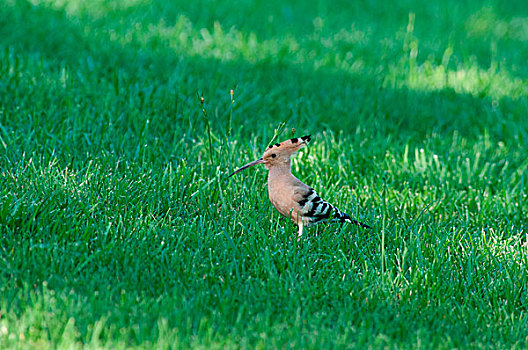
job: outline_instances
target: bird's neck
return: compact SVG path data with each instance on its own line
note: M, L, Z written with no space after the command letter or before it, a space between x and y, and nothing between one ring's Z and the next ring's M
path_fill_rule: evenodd
M280 163L275 165L269 169L269 173L268 178L282 177L285 176L292 176L291 171L291 162L289 159L288 162Z

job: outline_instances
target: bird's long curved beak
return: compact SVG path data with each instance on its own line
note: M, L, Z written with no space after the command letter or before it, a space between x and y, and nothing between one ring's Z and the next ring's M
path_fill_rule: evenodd
M260 158L247 164L241 167L236 170L231 174L228 176L230 177L236 174L245 169L255 165L264 163L266 162L262 159L264 158Z

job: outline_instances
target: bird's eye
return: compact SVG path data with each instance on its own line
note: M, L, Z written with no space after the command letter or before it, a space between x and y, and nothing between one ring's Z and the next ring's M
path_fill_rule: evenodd
M276 154L271 154L272 159L273 158L276 158Z

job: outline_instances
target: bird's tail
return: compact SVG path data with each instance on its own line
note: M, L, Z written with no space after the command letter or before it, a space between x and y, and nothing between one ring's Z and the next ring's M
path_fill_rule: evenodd
M344 222L351 223L366 229L370 229L373 228L368 225L356 220L351 218L348 214L337 211L335 217L339 222Z

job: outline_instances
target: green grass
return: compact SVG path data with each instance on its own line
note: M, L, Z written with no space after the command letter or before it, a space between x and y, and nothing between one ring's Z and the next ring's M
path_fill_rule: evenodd
M441 1L434 4L413 0L390 3L376 1L350 2L238 1L225 5L210 1L116 1L6 0L0 7L0 348L68 347L105 348L321 348L388 347L417 348L528 348L528 218L528 22L526 1ZM374 227L370 232L349 226L328 225L312 229L297 243L295 227L276 213L268 202L264 168L253 168L229 179L226 174L260 155L282 122L287 124L279 139L289 138L294 127L297 135L312 134L313 142L294 159L294 173L343 210ZM197 94L203 94L208 116L204 117Z

